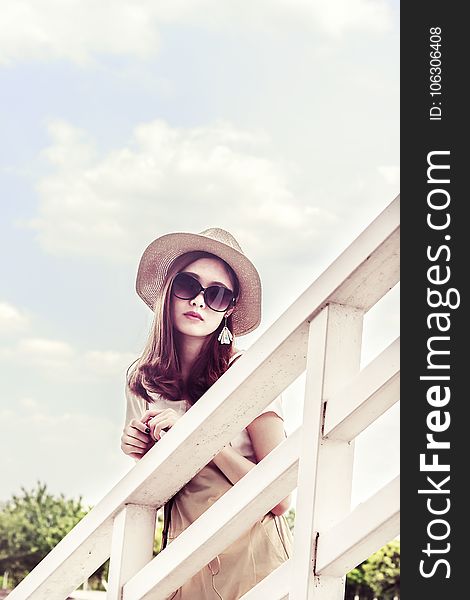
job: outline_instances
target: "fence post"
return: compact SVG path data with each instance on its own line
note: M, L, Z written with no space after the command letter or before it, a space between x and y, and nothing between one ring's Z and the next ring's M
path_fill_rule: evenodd
M128 504L115 517L113 527L107 595L107 600L122 600L122 586L153 558L153 548L155 533L156 507Z
M330 303L315 318L310 325L308 347L303 424L303 436L300 456L292 576L290 600L342 600L344 596L345 577L319 576L315 571L315 558L317 545L321 543L321 534L350 512L354 447L354 442L322 439L322 429L325 413L328 408L327 401L359 371L362 336L363 311L354 307Z

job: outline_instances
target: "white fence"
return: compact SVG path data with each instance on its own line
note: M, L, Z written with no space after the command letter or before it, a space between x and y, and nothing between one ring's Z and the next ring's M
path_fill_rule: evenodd
M163 600L298 486L293 556L248 593L242 599L301 600L339 600L343 598L346 573L399 533L399 478L393 480L351 512L351 491L355 437L398 400L399 372L399 339L394 342L361 372L360 367L363 315L399 281L399 198L395 199L300 297L272 325L165 436L48 555L10 595L9 600L64 599L110 556L111 560L107 600ZM233 487L161 553L152 559L156 509L164 504L267 406L306 369L306 379L303 424Z

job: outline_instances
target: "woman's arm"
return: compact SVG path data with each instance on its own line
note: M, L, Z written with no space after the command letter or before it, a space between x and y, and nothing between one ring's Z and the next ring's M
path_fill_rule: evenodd
M282 419L275 413L270 411L262 414L255 419L247 428L254 450L258 463L285 439L284 425ZM238 453L232 446L227 446L214 457L213 461L229 480L233 484L237 483L243 476L255 466L253 462ZM289 495L271 510L275 515L281 515L289 509L291 499Z
M221 450L213 459L213 463L221 470L230 482L234 485L249 471L257 465L247 458L243 456L232 447L233 446L228 445Z
M251 440L258 463L286 438L283 419L272 411L261 413L247 428L247 430ZM270 510L274 515L282 515L289 509L291 501L291 494Z

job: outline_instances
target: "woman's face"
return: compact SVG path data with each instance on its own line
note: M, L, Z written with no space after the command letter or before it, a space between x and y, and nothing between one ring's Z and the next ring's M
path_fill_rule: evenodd
M195 298L188 300L180 299L171 293L171 309L174 328L180 333L188 336L205 337L213 333L219 326L222 320L233 312L233 307L223 312L213 311L205 302L204 294L200 292ZM213 258L208 257L197 259L179 272L189 273L198 280L202 287L206 288L214 284L218 285L222 284L229 289L234 290L234 283L220 260ZM199 313L203 320L192 317L185 314L189 312Z

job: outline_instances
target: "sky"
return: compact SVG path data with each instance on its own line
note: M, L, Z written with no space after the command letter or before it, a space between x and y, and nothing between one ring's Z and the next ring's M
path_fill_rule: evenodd
M258 330L235 340L237 348L247 349L399 193L399 19L397 2L389 0L262 0L252 3L182 0L156 3L149 0L116 0L111 4L80 0L4 0L0 25L0 205L0 365L1 467L0 501L42 480L50 491L96 504L135 463L119 450L125 410L124 385L127 366L140 354L149 330L152 314L135 293L135 275L142 251L155 238L174 231L198 232L214 226L229 230L257 267L263 283L263 318ZM352 501L360 502L398 473L398 404L357 439ZM399 335L399 290L397 285L365 318L362 360L363 366ZM282 394L288 433L302 422L303 376Z

